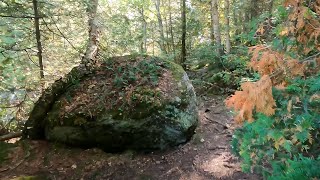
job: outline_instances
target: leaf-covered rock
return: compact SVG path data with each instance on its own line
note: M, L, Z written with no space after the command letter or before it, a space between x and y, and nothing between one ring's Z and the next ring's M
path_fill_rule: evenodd
M100 147L108 151L115 151L127 149L149 150L154 149L162 149L183 143L190 139L197 124L198 117L195 92L187 76L182 67L171 62L153 57L143 56L126 56L106 59L96 66L92 72L74 79L63 90L60 95L55 95L54 101L50 103L43 99L37 103L29 118L25 132L26 136L33 138L45 138L48 140L77 146L88 147ZM37 107L41 106L42 102L50 106L45 113L41 113L43 117L35 116L32 115L37 113ZM39 128L44 129L39 132ZM37 120L31 119L37 117ZM40 132L44 134L36 134Z

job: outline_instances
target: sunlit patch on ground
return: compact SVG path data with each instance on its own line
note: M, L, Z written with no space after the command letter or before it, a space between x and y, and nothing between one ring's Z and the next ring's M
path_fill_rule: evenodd
M202 169L207 172L213 175L218 178L226 177L231 176L236 172L241 171L240 164L241 163L235 162L234 162L236 158L229 152L222 152L218 154L214 154L209 157L207 161L204 162L201 166Z
M206 178L202 176L195 172L192 173L188 175L183 175L182 178L181 176L179 180L205 180Z

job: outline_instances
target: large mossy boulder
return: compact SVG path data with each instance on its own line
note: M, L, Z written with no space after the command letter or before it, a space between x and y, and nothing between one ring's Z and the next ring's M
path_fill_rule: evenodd
M190 139L194 133L198 120L198 116L195 91L182 67L172 62L153 57L145 56L124 56L122 57L115 57L104 60L100 64L96 65L92 73L86 75L78 79L74 79L61 95L57 96L51 104L44 116L40 122L36 122L31 118L37 116L30 116L26 134L34 134L33 130L39 132L39 128L43 128L44 138L51 141L82 147L99 147L107 151L116 151L128 149L143 150L163 149L184 143ZM30 114L37 114L37 111Z

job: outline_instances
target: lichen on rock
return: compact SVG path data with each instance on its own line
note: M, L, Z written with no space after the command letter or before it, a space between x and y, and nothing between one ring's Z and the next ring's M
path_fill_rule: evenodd
M55 99L51 107L46 114L41 123L44 130L44 138L51 141L59 142L71 145L85 147L99 147L107 151L117 151L127 149L145 150L162 149L180 144L188 141L191 137L197 124L198 116L195 92L185 72L182 67L172 62L154 57L146 56L123 56L119 57L108 58L95 66L93 72L73 81L64 92ZM32 122L31 126L26 133L32 134ZM33 122L31 115L28 121Z

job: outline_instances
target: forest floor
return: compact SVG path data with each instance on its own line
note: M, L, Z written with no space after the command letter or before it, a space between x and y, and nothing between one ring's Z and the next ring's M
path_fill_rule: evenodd
M139 154L132 151L128 151L117 154L106 153L98 149L91 149L85 150L65 147L55 144L42 141L24 141L17 143L20 144L13 149L6 161L0 168L0 179L6 180L26 176L35 176L39 179L66 180L78 179L117 180L155 180L159 179L164 180L192 180L227 179L238 180L242 179L255 180L261 179L259 175L242 173L239 160L231 154L230 143L233 131L235 127L230 116L224 106L222 97L214 96L200 98L199 109L200 121L196 133L191 141L174 149L146 154Z

